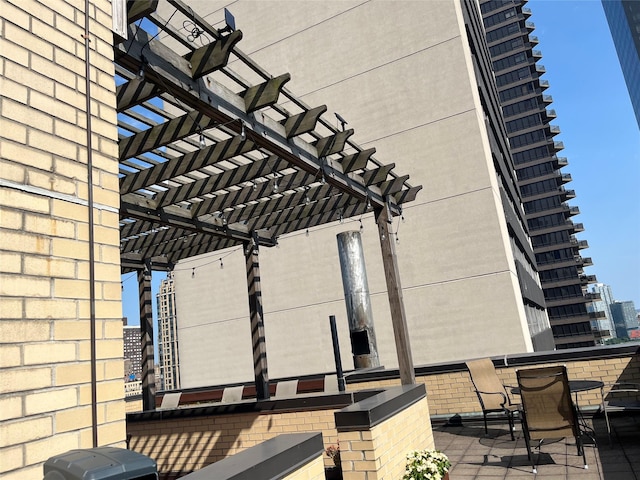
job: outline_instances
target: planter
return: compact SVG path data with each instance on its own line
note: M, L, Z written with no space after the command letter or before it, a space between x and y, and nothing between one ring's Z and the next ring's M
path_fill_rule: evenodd
M335 467L325 467L325 476L326 480L342 480L342 471L341 467L337 466L333 466Z

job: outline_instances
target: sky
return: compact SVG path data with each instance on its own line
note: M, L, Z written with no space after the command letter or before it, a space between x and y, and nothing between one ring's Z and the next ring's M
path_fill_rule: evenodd
M557 118L551 123L560 127L561 133L554 138L564 143L565 149L558 155L567 157L569 164L562 172L571 174L573 181L564 186L576 191L576 198L568 202L572 206L578 206L581 213L573 217L573 221L584 225L585 231L576 235L579 240L587 240L589 248L581 251L582 257L591 257L594 265L585 269L585 274L596 275L598 282L610 285L617 301L633 300L636 308L640 309L640 200L636 189L640 187L640 131L636 121L600 0L530 0L527 5L533 11L530 20L537 26L533 33L539 40L538 48L544 57L538 63L545 65L547 73L542 77L550 82L550 87L545 93L553 96L552 108L556 110ZM137 279L135 273L123 275L123 316L128 317L130 326L139 324ZM154 272L152 283L154 318L157 318L155 294L165 273Z

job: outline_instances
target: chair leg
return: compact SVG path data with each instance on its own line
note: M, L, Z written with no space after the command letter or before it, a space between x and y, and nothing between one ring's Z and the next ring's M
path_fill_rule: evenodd
M582 455L583 459L584 467L584 469L588 469L588 466L586 458L586 453L584 447L584 446L580 437L576 437L576 442L578 451L578 455Z
M514 433L515 428L514 425L514 421L513 416L509 411L508 416L509 427L510 431L511 439L513 441L515 440Z
M487 417L485 412L483 412L483 418L484 422L485 434L488 435L488 428L487 421Z

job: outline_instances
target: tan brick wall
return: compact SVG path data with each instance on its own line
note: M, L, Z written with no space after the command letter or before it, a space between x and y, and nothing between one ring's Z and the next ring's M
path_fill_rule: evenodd
M0 287L0 457L0 478L41 478L41 461L73 448L92 447L89 343L90 319L89 291L88 182L86 136L84 2L69 0L0 0L0 180ZM113 63L110 0L91 0L90 13L92 116L99 128L93 132L94 195L100 204L94 210L96 229L96 322L98 359L98 443L124 445L125 433L122 369L110 367L114 363L123 364L121 324L119 256L109 252L118 251L118 174L114 68Z
M325 480L324 463L321 456L318 456L317 458L288 475L282 478L284 480Z
M413 450L430 448L434 448L433 434L429 417L429 405L425 397L398 414L367 431L339 432L343 476L343 480L394 480L402 478L405 470L405 460L406 454Z
M130 449L152 457L158 463L158 472L164 475L186 474L241 451L281 434L308 432L322 432L325 447L338 442L338 435L335 427L334 414L335 410L311 410L292 412L256 414L252 413L225 414L142 422L128 422L127 433L130 437ZM330 460L326 457L325 462L330 466Z
M464 371L420 376L416 377L416 382L425 384L431 415L450 415L468 413L481 413L480 406L468 373ZM622 358L610 358L566 361L561 363L567 367L569 380L602 380L606 385L623 380L627 382L640 382L640 361L636 355ZM560 363L541 363L536 365L517 367L497 367L497 373L504 385L517 386L516 370L541 366L559 365ZM580 407L597 406L601 404L602 398L599 389L578 393L578 403ZM364 382L349 384L348 390L353 391L368 388L374 388L400 385L399 379L370 382Z

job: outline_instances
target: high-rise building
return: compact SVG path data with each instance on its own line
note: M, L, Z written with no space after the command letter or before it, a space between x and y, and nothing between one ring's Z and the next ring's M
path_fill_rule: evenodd
M531 15L525 0L489 0L480 3L486 31L486 36L515 167L527 221L546 302L547 309L557 348L586 347L595 344L588 309L591 300L584 294L587 284L595 281L595 276L585 275L583 267L591 265L591 259L581 257L580 251L588 246L587 241L576 239L575 234L583 230L582 224L575 224L570 218L580 213L577 206L569 206L567 201L575 197L575 192L564 187L571 179L571 174L561 172L567 164L567 158L558 157L558 153L564 148L562 142L553 139L561 130L551 123L556 117L555 111L548 108L553 99L544 93L549 83L541 78L546 68L537 62L542 56L541 51L534 49L539 40L531 34L536 26L528 20Z
M607 19L629 93L639 128L640 126L640 3L636 0L602 0L603 8Z
M375 145L377 154L411 173L411 181L425 187L402 215L407 221L394 223L403 295L415 364L554 348L509 146L477 2L470 0L367 2L288 2L284 10L278 2L236 2L230 8L243 35L239 48L251 54L254 61L268 72L292 72L287 88L310 106L323 105L358 129L353 141L360 145ZM270 377L277 377L333 371L334 365L328 317L336 314L345 369L353 366L335 234L360 228L358 219L279 238L282 249L261 249L260 271ZM179 313L181 388L254 379L248 309L245 259L240 248L180 262L175 268L176 302ZM371 213L362 216L362 238L380 363L390 368L398 365L376 226ZM213 24L221 15L224 2L192 1L190 6ZM216 260L224 254L224 269Z
M159 364L160 377L162 378L161 390L174 390L180 388L179 360L178 347L177 324L177 319L175 303L175 291L173 275L170 271L167 278L161 281L157 298L158 326Z
M614 302L610 304L610 308L613 320L616 330L617 337L622 338L628 338L629 336L628 330L638 328L638 321L637 314L634 303L633 301L624 301L620 302Z
M141 331L139 326L133 326L125 325L123 328L124 350L125 366L125 381L131 381L140 380L142 373L142 354Z
M597 319L592 320L593 326L603 333L602 339L613 338L617 336L610 305L614 302L613 294L610 286L603 283L597 283L589 286L590 295L593 299L589 309ZM610 332L607 334L603 332Z

